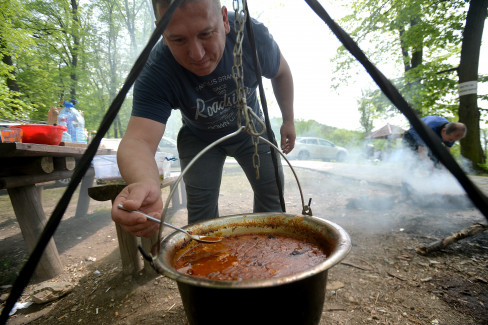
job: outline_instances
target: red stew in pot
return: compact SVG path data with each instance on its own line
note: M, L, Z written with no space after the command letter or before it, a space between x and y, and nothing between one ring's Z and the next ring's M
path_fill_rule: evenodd
M178 252L174 263L174 268L181 273L193 276L215 280L229 281L236 280L257 280L290 275L310 268L320 263L326 259L326 254L323 248L315 243L285 235L277 234L248 234L225 237L219 243L200 243L186 251Z

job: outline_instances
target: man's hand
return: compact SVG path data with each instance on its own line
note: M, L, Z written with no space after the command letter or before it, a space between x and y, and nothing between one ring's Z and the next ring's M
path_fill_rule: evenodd
M281 127L280 129L281 141L281 147L283 154L287 154L292 151L295 145L295 141L296 137L295 127L293 121L289 122L284 122Z
M112 209L112 217L113 221L121 225L123 230L140 237L150 237L155 234L159 228L159 224L149 220L140 214L126 211L119 209L117 205L122 204L125 209L132 210L140 210L156 218L160 219L163 206L161 195L161 191L159 185L154 182L152 183L134 183L129 185L124 188L114 201Z
M121 192L114 201L112 209L112 217L113 221L121 225L122 229L137 236L146 237L150 237L155 233L160 225L148 220L140 214L124 211L118 208L118 204L122 204L125 209L132 210L140 210L156 218L160 218L163 206L161 195L159 176L159 172L154 157L159 141L164 133L165 125L148 119L132 116L129 121L124 137L119 146L117 153L117 161L122 177L128 185Z

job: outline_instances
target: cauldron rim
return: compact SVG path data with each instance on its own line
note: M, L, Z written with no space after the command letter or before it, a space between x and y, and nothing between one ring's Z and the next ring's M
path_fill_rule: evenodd
M159 255L153 256L153 265L157 272L166 276L176 281L190 285L201 287L228 289L243 289L273 287L286 284L308 278L320 273L325 272L346 257L351 248L351 241L349 236L343 228L333 222L318 217L314 217L283 213L278 213L270 212L268 213L262 213L240 214L222 217L186 226L183 228L196 234L206 234L212 225L231 225L239 220L264 222L270 218L276 218L281 219L285 222L302 222L308 227L316 227L318 235L329 236L330 238L329 243L333 246L330 251L326 260L311 268L294 274L280 277L258 280L225 281L213 280L195 277L183 274L175 270L171 264L172 258L177 246L185 245L189 240L187 236L180 232L174 232L162 239ZM153 252L157 250L155 245ZM211 236L216 234L208 234Z

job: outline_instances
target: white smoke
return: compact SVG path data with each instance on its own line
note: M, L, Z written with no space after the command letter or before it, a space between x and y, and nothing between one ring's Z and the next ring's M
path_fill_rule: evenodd
M437 169L430 158L422 156L411 151L403 148L402 153L403 165L402 182L408 184L417 195L428 194L455 195L463 195L465 192L455 177L440 163Z

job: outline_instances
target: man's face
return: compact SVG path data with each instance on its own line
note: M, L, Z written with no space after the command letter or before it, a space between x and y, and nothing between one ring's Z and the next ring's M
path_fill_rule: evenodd
M209 74L214 71L221 59L225 48L226 34L230 32L230 28L226 8L216 9L213 0L191 1L183 7L179 7L176 11L165 31L163 36L165 43L178 63L188 70L199 76L204 76ZM160 10L160 16L164 14L164 10Z
M464 131L457 131L452 133L448 135L446 133L445 128L441 130L441 134L443 141L452 142L454 142L460 140L464 135Z

